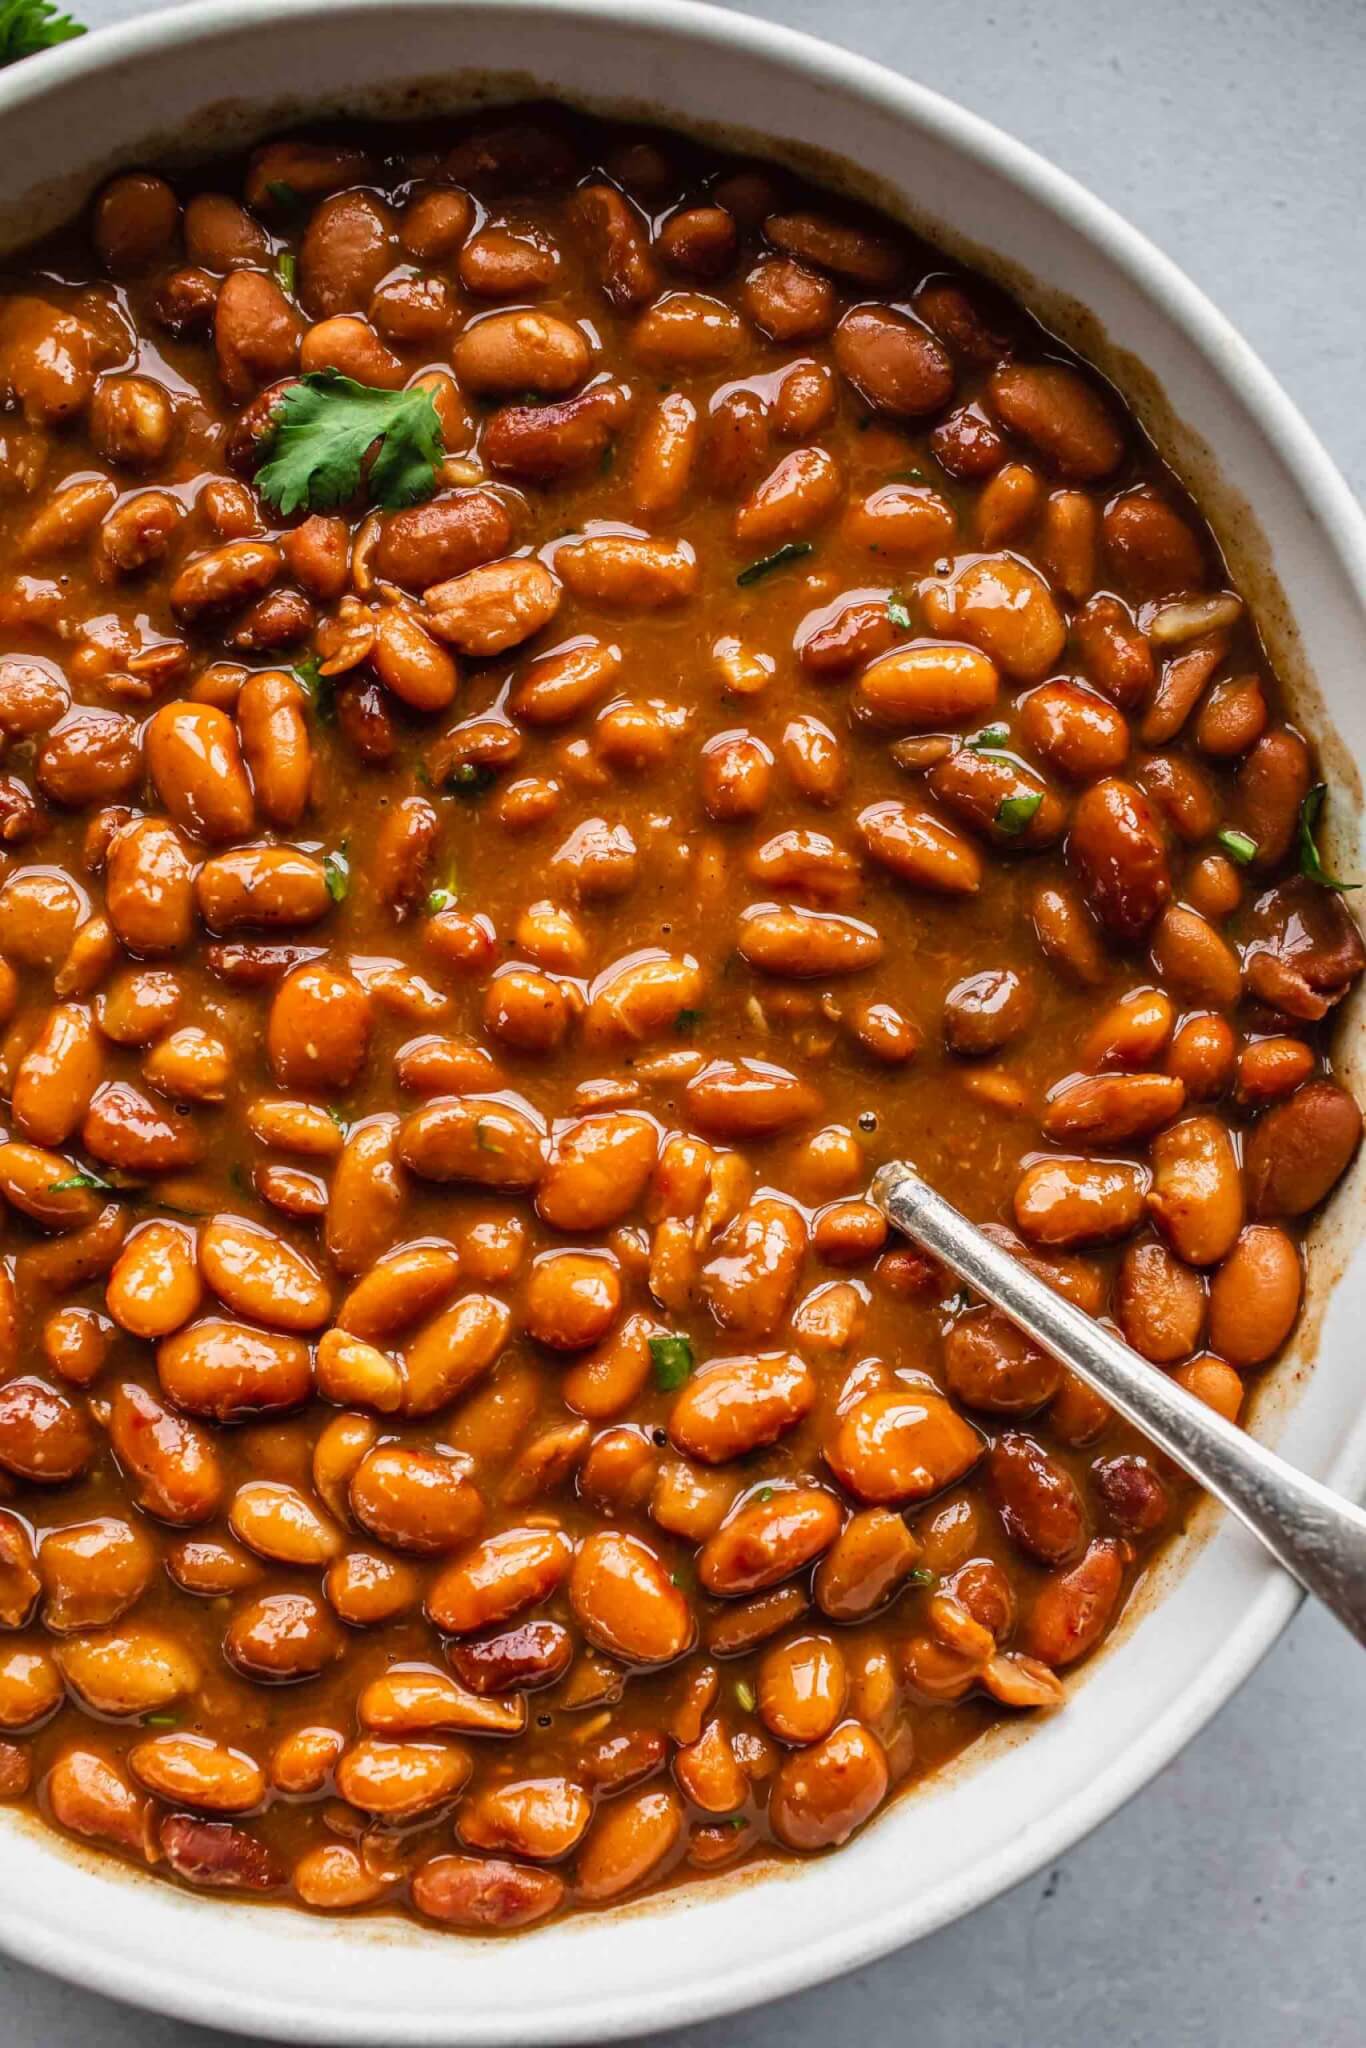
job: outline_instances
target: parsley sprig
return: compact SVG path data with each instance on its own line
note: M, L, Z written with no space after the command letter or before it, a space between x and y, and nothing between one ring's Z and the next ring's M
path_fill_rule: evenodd
M259 492L285 518L301 510L326 511L351 502L364 486L370 502L389 509L415 504L430 496L445 452L441 424L429 391L419 387L394 392L365 386L332 369L309 373L283 392L276 409L267 459L255 476ZM365 474L365 457L378 443L377 453Z
M52 0L0 0L0 65L6 65L86 34L85 25L59 10Z

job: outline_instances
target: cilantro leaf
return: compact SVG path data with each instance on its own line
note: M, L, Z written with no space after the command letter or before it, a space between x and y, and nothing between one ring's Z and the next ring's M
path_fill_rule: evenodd
M1041 792L1030 792L1002 798L995 814L995 825L1002 831L1011 836L1016 836L1024 832L1042 804L1043 797Z
M1216 841L1227 854L1239 865L1247 865L1255 858L1259 844L1249 835L1239 830L1228 828L1217 832Z
M283 393L274 413L274 427L266 461L255 476L258 489L269 504L286 517L302 509L326 511L348 503L361 490L364 459L378 441L378 450L364 482L370 501L389 509L414 504L430 496L445 451L440 422L430 392L421 388L391 391L365 386L331 369L307 374Z
M907 604L903 598L893 594L886 602L886 614L891 624L901 630L910 630L912 626L912 617Z
M47 1185L45 1192L50 1193L81 1191L95 1191L119 1194L124 1191L92 1170L84 1170Z
M1000 752L1009 748L1010 730L1005 724L992 724L970 737L965 743L968 749L975 752Z
M693 1370L694 1361L691 1343L687 1336L668 1335L649 1338L648 1346L656 1384L661 1391L670 1392L683 1386Z
M757 1697L753 1687L748 1681L742 1679L736 1681L734 1690L737 1701L744 1712L753 1714L757 1705Z
M736 576L737 586L746 587L775 571L814 553L813 545L808 542L791 542L783 545L772 553L753 562Z
M335 721L335 699L333 678L322 674L318 656L310 656L295 665L294 674L307 694L320 724L329 724Z
M53 0L0 0L0 65L6 65L78 37L87 32L84 24L59 11Z
M1302 875L1323 887L1341 893L1361 887L1360 882L1346 882L1332 876L1325 870L1315 837L1315 833L1327 791L1326 783L1318 783L1307 792L1300 806L1298 824L1299 866Z
M340 904L347 898L350 886L350 872L347 841L343 840L341 847L335 852L328 852L323 860L324 878L328 895L332 902Z

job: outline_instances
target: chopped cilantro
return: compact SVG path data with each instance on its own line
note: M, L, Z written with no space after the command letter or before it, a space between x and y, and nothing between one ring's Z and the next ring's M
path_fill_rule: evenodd
M937 1575L932 1569L917 1565L908 1576L908 1583L916 1586L927 1587L935 1585L937 1581Z
M1251 836L1239 830L1230 828L1219 831L1216 835L1217 842L1238 865L1246 865L1254 859L1258 850L1258 844Z
M325 882L328 895L333 902L339 904L346 900L350 886L350 871L348 853L348 841L344 839L339 850L325 854L323 865Z
M455 764L447 773L445 784L457 794L472 797L481 793L489 787L495 779L494 772L487 764L467 761Z
M674 1391L683 1386L693 1370L694 1361L691 1343L687 1336L668 1335L652 1337L647 1341L656 1384L661 1391Z
M1307 792L1300 806L1298 824L1299 864L1301 874L1321 886L1340 893L1355 889L1362 885L1358 882L1346 882L1332 876L1324 869L1315 834L1327 791L1326 783L1318 783Z
M172 1713L155 1713L143 1716L141 1725L154 1728L173 1728L179 1725L179 1717Z
M995 816L995 824L1002 831L1014 837L1024 832L1042 804L1043 799L1042 792L1030 792L1004 798L998 806Z
M775 1489L770 1485L765 1485L758 1490L755 1498L761 1504L766 1504L772 1501L775 1496Z
M46 1192L53 1193L88 1190L121 1194L121 1189L92 1170L85 1170L48 1185Z
M814 552L812 544L808 542L794 542L784 544L772 553L753 562L736 576L737 585L743 587L750 585L793 562L809 556Z
M681 1036L691 1035L700 1020L701 1013L698 1009L682 1008L675 1017L674 1030Z
M480 1118L475 1125L475 1139L477 1148L494 1154L502 1153L503 1147L496 1137L490 1134L496 1131L497 1127L490 1118Z
M85 34L86 26L67 14L60 13L51 0L0 0L0 65L7 65Z
M735 1695L742 1709L747 1713L754 1713L757 1703L757 1698L753 1688L748 1681L741 1679L735 1683Z
M265 501L286 517L302 509L326 511L350 502L361 489L365 456L378 443L378 451L364 479L370 502L390 509L413 504L431 496L444 451L441 423L429 390L418 387L393 392L363 385L331 369L308 373L284 391L273 413L274 430L268 445L268 458L257 473L256 484Z
M333 678L322 675L320 662L316 656L309 656L295 666L293 673L307 694L320 724L330 724L336 718Z
M346 1117L334 1104L324 1104L326 1114L344 1134L349 1127Z
M902 630L910 630L912 625L911 613L904 599L894 594L887 600L886 613L892 625Z
M1010 737L1009 728L1003 724L992 724L968 739L965 744L968 749L977 752L999 752L1007 747Z
M284 292L292 296L296 290L297 268L297 259L293 250L285 249L277 253L275 264L276 275Z

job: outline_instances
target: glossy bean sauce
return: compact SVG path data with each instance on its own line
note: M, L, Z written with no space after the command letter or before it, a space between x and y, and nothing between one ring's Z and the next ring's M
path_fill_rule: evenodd
M0 297L0 1077L5 1248L0 1296L0 1795L169 1880L328 1911L400 1907L456 1929L510 1930L769 1854L829 1850L1005 1715L1052 1711L1190 1505L1178 1475L1004 1319L886 1229L864 1194L876 1166L903 1154L1053 1284L1228 1416L1295 1327L1305 1224L1353 1157L1361 1116L1330 1067L1332 1013L1363 967L1361 940L1318 853L1319 777L1207 528L1108 387L1007 300L900 232L761 166L534 108L464 126L287 138L172 187L150 170L116 177L72 230L10 265Z

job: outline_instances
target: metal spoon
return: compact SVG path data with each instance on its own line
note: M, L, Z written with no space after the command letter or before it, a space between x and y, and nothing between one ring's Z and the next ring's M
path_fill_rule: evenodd
M1234 1512L1299 1584L1322 1601L1360 1642L1366 1643L1366 1512L1293 1467L1212 1409L1039 1279L931 1187L904 1161L892 1161L878 1170L871 1196L894 1226L922 1245L1099 1393L1190 1475Z

